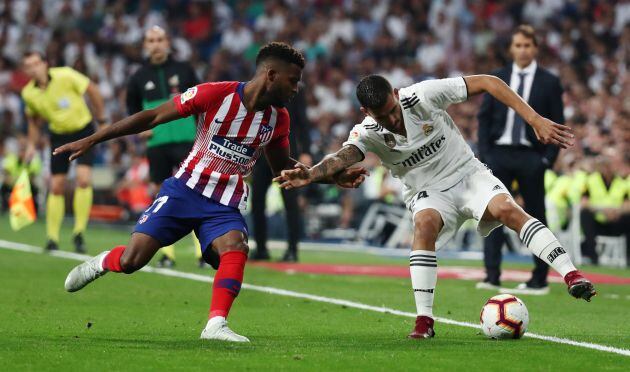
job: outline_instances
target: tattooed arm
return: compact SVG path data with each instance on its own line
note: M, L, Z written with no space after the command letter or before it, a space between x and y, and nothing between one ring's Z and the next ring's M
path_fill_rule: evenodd
M362 152L354 145L346 145L334 154L327 155L321 162L309 169L302 164L298 163L294 169L282 171L280 176L275 178L274 181L279 182L281 188L288 189L302 187L315 182L325 182L332 179L336 180L337 184L345 183L337 177L346 177L348 172L343 172L352 165L363 160L364 156ZM361 168L356 168L361 170L359 174L354 174L359 181L357 185L353 184L352 187L357 187L363 180L367 172Z

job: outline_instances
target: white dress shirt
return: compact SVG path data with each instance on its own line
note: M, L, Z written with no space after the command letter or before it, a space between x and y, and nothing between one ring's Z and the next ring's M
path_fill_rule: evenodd
M514 62L513 64L509 87L515 92L517 92L520 81L519 73L526 73L524 80L523 94L522 98L527 102L529 98L535 73L537 68L537 63L535 60L524 68L520 68ZM523 131L519 137L521 139L519 144L512 143L512 131L514 123L515 112L512 108L508 108L505 128L503 133L499 139L495 143L499 145L521 145L530 146L532 145L527 139L525 135L525 127L522 128Z

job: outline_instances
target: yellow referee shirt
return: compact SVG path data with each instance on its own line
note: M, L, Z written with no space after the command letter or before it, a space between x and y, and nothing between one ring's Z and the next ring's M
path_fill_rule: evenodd
M21 94L26 106L25 111L28 116L37 116L46 120L49 124L50 131L56 134L67 134L79 131L92 121L92 116L87 106L83 96L90 82L89 78L69 67L48 68L49 78L50 79L46 88L41 90L32 79L23 89Z

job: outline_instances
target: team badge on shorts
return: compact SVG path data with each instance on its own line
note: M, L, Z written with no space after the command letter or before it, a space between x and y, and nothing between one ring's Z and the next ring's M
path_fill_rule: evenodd
M433 131L434 127L432 125L428 124L424 124L422 128L425 135L426 136L427 136Z
M384 134L384 139L385 143L388 147L393 148L397 145L394 135L389 133L385 133L387 134Z
M140 224L142 224L147 221L147 220L149 216L148 214L143 214L140 218L138 222Z

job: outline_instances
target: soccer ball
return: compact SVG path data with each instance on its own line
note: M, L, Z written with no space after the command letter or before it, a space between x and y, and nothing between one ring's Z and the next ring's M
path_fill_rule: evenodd
M528 327L529 321L529 316L528 311L524 303L518 298L509 294L500 294L489 299L481 310L480 319L482 329L485 335L493 339L501 339L510 338L517 339L522 337Z

